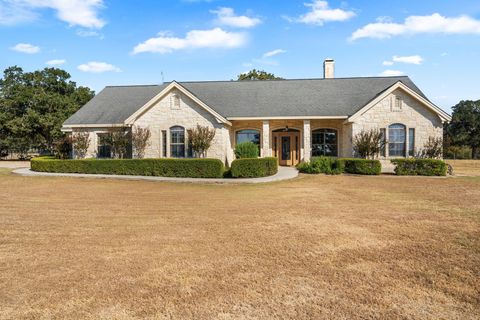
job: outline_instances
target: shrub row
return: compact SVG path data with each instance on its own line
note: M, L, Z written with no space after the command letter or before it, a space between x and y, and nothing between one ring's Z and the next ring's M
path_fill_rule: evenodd
M382 168L381 164L379 160L362 159L352 158L346 159L341 159L344 163L344 172L352 174L369 175L380 175Z
M32 159L31 164L32 171L63 173L109 174L124 175L134 175L153 176L176 177L205 178L222 178L224 170L223 163L217 159L93 159L71 160L62 160L49 157L41 157Z
M249 178L270 176L276 174L278 170L278 163L277 158L271 157L264 158L251 158L237 159L232 162L230 171L232 177L237 178Z
M297 169L302 173L315 174L321 173L328 174L340 174L344 172L344 162L337 158L331 157L313 157L310 162L303 162L297 165Z
M443 160L431 159L395 159L390 161L395 165L395 174L404 176L405 175L410 175L433 176L446 176L447 172L447 164Z
M346 173L366 175L379 175L381 172L381 165L380 161L376 160L349 158L318 157L315 157L309 162L300 163L297 167L298 170L303 173L316 174L320 173L331 174L337 174Z

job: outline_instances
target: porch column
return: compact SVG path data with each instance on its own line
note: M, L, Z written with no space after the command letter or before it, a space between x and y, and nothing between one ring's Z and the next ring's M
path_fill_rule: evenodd
M311 131L310 120L304 120L303 123L303 148L304 152L302 161L310 161L311 155Z
M270 134L269 121L267 120L263 121L262 128L262 140L261 157L270 157L271 155L270 142Z

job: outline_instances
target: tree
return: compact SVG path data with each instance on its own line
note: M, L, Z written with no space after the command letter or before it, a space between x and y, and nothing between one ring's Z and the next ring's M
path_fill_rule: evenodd
M119 127L108 128L107 144L111 146L112 158L121 159L125 158L129 156L129 152L131 145L131 132L127 129L129 128Z
M448 132L451 137L453 144L458 146L465 145L470 146L472 150L472 158L476 159L479 157L480 145L480 100L475 101L467 100L463 100L453 107L452 120L449 126Z
M418 152L416 156L418 158L424 158L435 159L442 158L443 150L443 139L440 137L434 137L430 136L423 146L423 149Z
M197 127L192 129L187 129L189 143L194 153L195 157L205 157L207 151L210 147L212 141L215 136L215 129L204 126L197 124Z
M0 83L0 145L13 149L27 150L31 148L41 148L54 151L56 141L60 140L64 136L60 129L64 121L94 96L94 92L85 87L78 87L76 83L70 80L70 74L63 70L55 68L48 68L32 72L24 72L21 67L14 66L6 69Z
M77 132L72 135L72 142L73 148L75 155L75 157L81 159L85 158L86 154L87 154L90 143L90 136L88 132Z
M373 159L378 156L385 147L385 138L383 133L378 129L372 129L370 130L363 130L356 135L353 139L353 147L354 151L359 157L364 158L368 158Z
M132 147L134 154L135 158L143 158L145 153L145 150L148 145L150 137L151 137L151 131L147 128L138 127L134 127L131 138L132 140Z
M239 74L237 79L238 81L259 80L279 80L283 79L283 78L275 76L273 73L269 73L265 71L254 69L246 73L243 73Z

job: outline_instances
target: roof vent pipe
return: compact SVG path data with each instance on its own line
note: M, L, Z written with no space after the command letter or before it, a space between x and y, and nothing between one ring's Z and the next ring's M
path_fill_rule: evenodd
M334 65L335 63L333 59L328 58L324 60L324 66L323 64L324 70L324 78L327 79L334 78Z

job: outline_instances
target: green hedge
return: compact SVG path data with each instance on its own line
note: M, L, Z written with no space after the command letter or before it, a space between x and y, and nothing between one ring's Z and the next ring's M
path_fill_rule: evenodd
M332 157L313 157L310 162L303 162L297 165L297 168L300 172L310 174L316 174L320 173L329 174L340 174L344 172L344 162L340 159Z
M379 160L375 160L355 158L346 158L340 159L344 164L344 172L352 174L369 175L380 175L382 169L381 164Z
M432 176L446 176L447 172L447 164L443 160L433 159L415 159L395 159L390 161L395 165L395 171L394 169L396 175L409 175Z
M271 157L264 158L255 158L237 159L232 162L230 171L233 178L246 178L261 177L270 176L276 174L278 170L278 163L277 158Z
M50 157L39 157L31 160L31 167L33 171L63 173L111 174L120 175L132 175L153 176L176 177L205 178L222 178L224 170L223 163L217 159L93 159L71 160L61 160Z
M329 174L337 174L346 173L366 175L377 175L381 174L381 164L379 160L374 160L354 158L344 158L322 157L313 157L310 162L301 163L296 167L300 172L314 174L322 173Z

